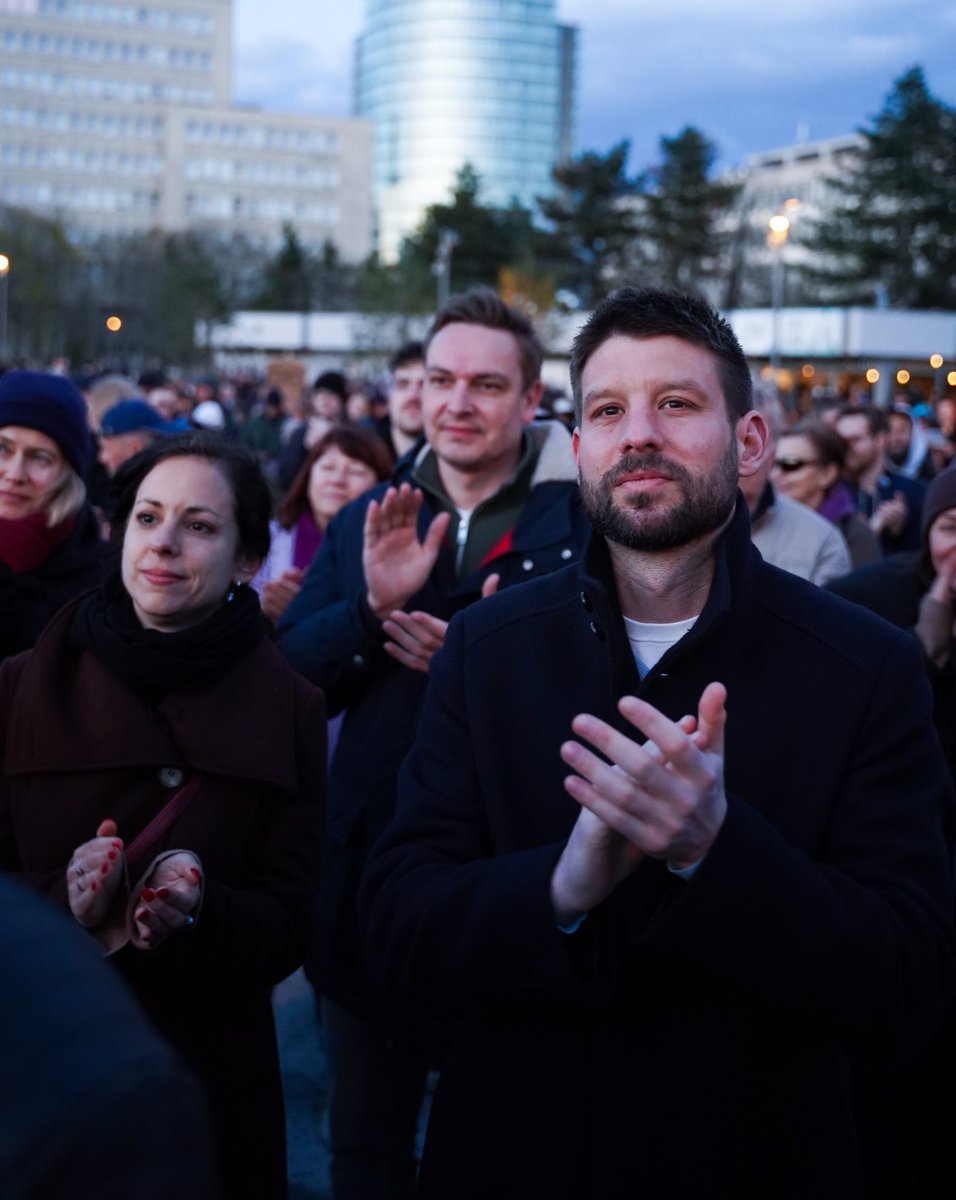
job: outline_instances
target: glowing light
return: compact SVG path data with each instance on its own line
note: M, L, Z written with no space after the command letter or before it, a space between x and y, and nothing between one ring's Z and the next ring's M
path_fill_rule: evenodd
M929 359L929 364L935 371L942 367L944 360L942 355L938 354L932 354Z
M108 331L115 333L120 331L123 323L121 317L114 315L107 317L105 324Z
M871 384L875 384L880 379L880 372L875 368L869 368L865 374L866 381Z
M776 214L770 218L768 224L770 229L775 235L783 237L788 232L790 225L789 219L784 214Z
M10 269L10 260L8 256L4 254L0 254L0 276L7 274Z
M899 385L904 386L910 381L911 376L908 370L904 369L899 369L896 374L896 380Z
M808 379L812 378L815 374L815 368L810 364L804 364L801 369L801 374L803 378Z
M949 386L956 386L956 370L948 372L947 377L947 382Z

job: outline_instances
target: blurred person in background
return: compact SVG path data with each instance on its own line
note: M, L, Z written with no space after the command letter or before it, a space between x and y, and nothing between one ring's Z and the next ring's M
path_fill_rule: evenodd
M157 409L145 401L131 398L122 400L104 413L101 419L98 457L112 479L123 464L150 444L154 438L169 431L167 424Z
M87 501L84 477L92 457L93 444L87 425L86 407L80 391L64 377L32 371L13 371L0 378L0 659L32 647L44 626L64 603L99 583L105 565L105 550L96 516Z
M759 388L754 391L754 407L765 418L769 435L768 449L757 470L739 477L738 485L747 503L750 513L752 540L766 561L819 586L850 571L851 562L846 544L839 530L832 524L808 508L776 490L770 478L774 460L774 447L783 430L783 412L777 397Z
M924 504L920 548L878 560L832 583L829 589L872 610L895 625L914 633L922 646L925 664L934 692L934 718L947 761L956 781L956 658L954 640L956 616L956 468L940 473L929 486Z
M858 510L867 520L879 540L884 555L918 548L920 543L920 512L926 489L922 484L888 468L886 459L888 420L886 412L871 405L847 406L842 408L834 427L847 444L843 478Z
M411 341L402 346L391 359L389 365L390 376L388 389L386 418L378 423L378 432L390 447L396 460L401 458L418 444L422 436L422 406L421 397L425 374L423 344L418 341Z
M334 427L313 447L279 507L276 520L271 525L272 541L270 551L252 584L260 593L264 613L275 623L300 590L304 574L317 552L328 524L343 506L390 476L393 464L392 455L379 437L360 427L340 425Z
M345 416L345 404L348 393L348 383L345 375L338 371L324 371L317 376L306 400L305 417L301 425L288 436L278 460L278 486L283 490L289 488L305 460L309 450L336 424L341 423Z
M853 497L840 479L846 455L846 443L832 427L808 420L783 431L777 441L770 477L772 483L777 492L812 509L836 526L844 538L849 554L851 568L857 568L880 558L882 553L877 536L857 510Z
M886 453L886 460L889 467L909 479L918 479L926 484L935 473L925 432L919 423L915 420L911 406L903 402L897 402L887 415L888 423Z

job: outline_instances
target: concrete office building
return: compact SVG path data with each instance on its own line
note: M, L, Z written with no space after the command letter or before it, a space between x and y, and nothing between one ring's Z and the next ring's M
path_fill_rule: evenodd
M782 261L795 265L808 261L809 251L800 245L799 234L821 218L834 198L829 181L842 175L853 167L865 144L862 134L854 133L818 141L804 141L749 156L735 179L744 186L739 207L751 230L755 247L749 258L752 263ZM791 224L782 238L768 240L769 222L777 215L784 215Z
M429 205L446 200L458 169L467 161L479 172L485 202L507 205L514 196L527 206L551 190L551 167L572 152L576 30L555 21L556 0L366 0L366 25L356 44L354 112L374 124L373 172L379 249L386 260L397 256L402 237L414 230Z
M232 105L232 0L165 0L161 3L96 3L85 0L0 0L0 203L60 218L73 234L201 227L242 232L263 245L277 244L284 221L292 223L305 243L335 242L344 258L353 262L366 256L371 246L371 126L362 120L262 112Z

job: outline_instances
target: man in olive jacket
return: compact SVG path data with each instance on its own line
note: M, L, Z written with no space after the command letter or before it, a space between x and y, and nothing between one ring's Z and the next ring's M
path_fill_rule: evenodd
M401 1019L368 971L358 929L357 893L368 852L393 815L397 772L415 736L432 655L441 644L449 617L491 592L560 568L577 556L587 534L567 431L556 422L532 423L540 396L541 345L528 319L488 291L478 290L453 298L437 315L426 346L423 412L427 444L398 463L391 485L381 485L342 510L332 522L299 594L279 622L282 649L293 666L325 691L332 715L345 711L330 771L315 945L305 970L322 996L323 1020L332 1074L330 1107L331 1177L334 1200L398 1200L414 1192L416 1130L426 1076L426 1059L414 1020Z
M365 891L369 954L392 984L425 1005L459 1003L470 1012L448 1055L431 1114L419 1188L423 1198L527 1197L842 1198L892 1194L897 1110L910 1065L952 1002L956 975L948 849L941 816L949 794L916 645L908 636L764 562L750 543L748 515L736 481L757 471L767 444L766 423L752 408L748 367L732 330L699 300L677 294L625 288L601 304L575 342L571 369L579 417L574 439L582 494L595 531L580 564L474 607L454 619L434 664L418 739L400 779L397 815L370 862Z

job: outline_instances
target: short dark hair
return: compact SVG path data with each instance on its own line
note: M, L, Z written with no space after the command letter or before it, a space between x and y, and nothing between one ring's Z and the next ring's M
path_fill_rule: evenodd
M813 420L807 420L799 422L790 428L783 430L781 436L798 435L806 438L811 443L822 466L835 465L842 473L847 451L847 443L833 427Z
M582 406L581 377L588 359L605 342L615 335L643 339L661 336L672 336L705 348L717 357L720 377L729 419L734 422L753 408L753 384L746 358L733 329L709 304L692 294L666 289L624 287L613 292L599 304L574 340L570 362L570 374L576 419L580 422Z
M378 481L382 482L390 477L394 463L393 455L380 436L357 425L339 425L332 428L312 447L281 501L277 511L277 520L282 528L291 529L307 507L309 478L313 464L331 447L336 447L347 457L365 463L375 472Z
M845 417L862 416L866 419L869 435L874 436L888 432L889 424L887 415L884 410L870 404L858 405L843 404L838 411L836 418L837 423Z
M414 340L407 342L398 349L389 361L388 366L390 372L394 372L400 368L409 364L424 361L425 347L421 341Z
M524 313L506 303L490 288L473 288L466 292L451 297L435 316L424 345L425 355L436 334L449 325L457 323L479 325L512 333L516 341L524 389L529 388L539 380L544 354L544 348L534 329L532 322Z
M220 468L230 487L239 537L239 552L246 557L263 558L268 554L271 539L269 525L272 507L270 492L257 458L249 451L217 434L199 431L179 434L157 439L121 466L114 480L117 502L114 513L113 536L122 539L140 484L159 462L175 457L197 457L209 460Z

